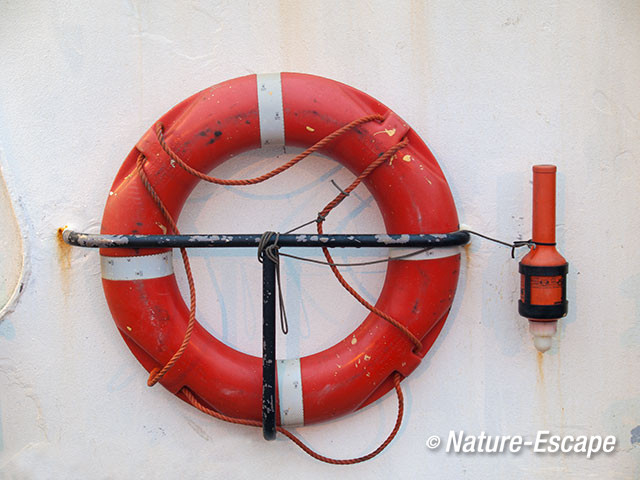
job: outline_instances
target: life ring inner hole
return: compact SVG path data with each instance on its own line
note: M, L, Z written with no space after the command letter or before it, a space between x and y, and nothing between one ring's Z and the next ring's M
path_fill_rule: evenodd
M246 187L214 185L200 181L190 195L180 215L178 225L183 233L261 233L266 230L283 232L310 220L339 192L331 181L344 188L356 177L334 159L320 154L313 154L292 168L263 183ZM262 272L254 249L228 249L191 249L189 253L196 283L198 306L197 318L201 325L222 342L239 351L261 357ZM286 258L281 259L282 283L290 332L286 336L277 328L277 358L295 358L310 355L330 347L346 337L365 319L369 312L349 295L339 284L328 267ZM377 233L386 231L379 208L366 186L362 184L331 213L325 223L325 231L333 233ZM303 150L287 146L285 151L282 146L257 149L237 155L208 173L223 178L250 178L271 170ZM343 275L367 300L375 304L383 286L387 263L377 265L340 268ZM387 249L331 249L335 261L343 263L367 261L386 257ZM174 255L174 266L179 287L186 302L189 288L179 256ZM304 248L286 248L284 252L325 261L320 249ZM313 223L296 233L314 235L316 227Z

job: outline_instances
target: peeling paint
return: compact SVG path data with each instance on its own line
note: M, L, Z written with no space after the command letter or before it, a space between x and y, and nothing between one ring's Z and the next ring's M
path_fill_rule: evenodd
M410 239L409 235L405 234L401 235L397 238L394 238L388 235L384 234L374 236L378 241L386 245L401 244L408 243Z
M381 131L375 132L374 131L373 136L384 133L388 135L390 137L394 135L395 135L396 131L397 131L396 128L391 128L393 129L385 129Z

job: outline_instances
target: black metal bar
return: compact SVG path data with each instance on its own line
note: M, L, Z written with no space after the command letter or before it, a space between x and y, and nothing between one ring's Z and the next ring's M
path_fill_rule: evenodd
M63 230L63 240L70 245L91 248L206 248L257 247L260 240L261 234L228 234L152 235L106 235L81 233L70 230ZM330 234L326 235L308 234L280 234L277 244L282 247L395 247L435 248L464 245L470 241L470 235L465 230L442 234Z
M262 403L263 437L267 440L273 440L276 436L275 386L276 378L276 362L275 358L276 342L276 264L266 255L262 255L263 269L263 380Z

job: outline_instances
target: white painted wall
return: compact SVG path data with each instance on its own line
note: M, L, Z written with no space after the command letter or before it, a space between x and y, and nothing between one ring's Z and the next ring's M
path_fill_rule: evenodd
M588 1L392 2L168 2L0 2L0 154L2 168L26 241L28 279L18 302L0 325L0 478L321 478L338 474L345 478L637 478L640 474L640 445L632 443L631 430L640 424L640 256L637 250L640 167L640 5L635 1ZM535 163L555 162L559 169L558 235L560 248L572 264L569 279L570 310L549 353L538 359L524 321L517 314L518 268L506 249L474 240L464 264L458 295L443 334L418 370L404 384L407 401L406 421L396 440L380 457L359 466L333 467L311 460L285 439L264 443L259 431L215 422L158 388L145 387L146 376L116 332L102 294L97 252L60 247L55 230L67 224L86 230L97 229L110 184L122 160L148 126L178 101L211 84L251 72L304 71L340 80L372 94L404 117L425 139L440 162L451 185L463 224L505 239L530 235L530 166ZM345 186L350 176L330 161L317 156L274 182L241 192L202 185L195 191L180 222L184 231L229 231L280 229L311 216L333 193L329 178ZM227 342L253 354L259 350L259 267L252 253L193 252L203 323ZM282 355L297 356L328 346L352 329L364 315L323 268L287 262L285 270L292 334L281 342ZM542 428L558 434L617 435L617 452L587 460L578 455L457 455L425 449L426 437L459 429L471 434L533 435ZM385 437L395 418L395 398L389 397L360 413L325 425L301 428L296 431L323 454L344 457L365 454ZM379 213L364 190L336 211L328 226L341 231L371 231L381 228ZM244 177L281 162L256 154L220 168L220 175ZM385 268L368 268L348 276L373 300L380 290ZM16 226L2 222L3 242Z

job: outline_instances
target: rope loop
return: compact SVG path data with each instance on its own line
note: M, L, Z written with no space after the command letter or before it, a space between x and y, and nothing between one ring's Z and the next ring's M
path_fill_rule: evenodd
M284 297L281 281L279 250L278 242L280 234L278 232L266 231L261 236L257 250L257 256L260 263L264 263L264 257L266 256L268 260L275 264L276 270L275 270L278 294L278 298L281 329L284 335L289 334L288 321L285 308ZM274 238L273 242L270 241Z
M392 377L394 388L397 396L398 404L398 411L395 423L393 429L384 441L374 450L368 454L359 457L348 459L336 459L324 456L317 453L304 443L290 431L281 426L277 426L276 430L288 438L307 454L316 459L322 462L335 465L350 465L360 463L371 459L379 454L388 446L398 433L402 423L404 412L404 397L400 384L402 377L399 373L395 372ZM203 405L187 387L183 387L181 392L188 401L196 408L202 412L217 419L232 423L249 426L260 427L263 425L258 421L239 419L227 416L213 410Z
M279 263L278 252L279 249L278 242L280 234L277 232L269 231L265 231L261 236L257 249L257 257L259 262L263 264L263 257L266 255L272 262L277 264ZM270 241L274 236L275 238L272 243Z

